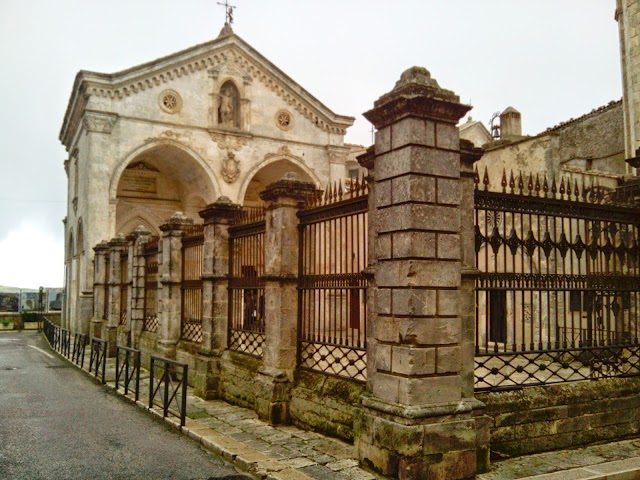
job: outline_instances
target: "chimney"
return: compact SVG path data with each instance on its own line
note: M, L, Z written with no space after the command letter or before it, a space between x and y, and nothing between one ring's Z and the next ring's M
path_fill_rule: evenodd
M521 114L513 107L510 106L500 114L500 119L501 139L506 140L516 140L522 137Z

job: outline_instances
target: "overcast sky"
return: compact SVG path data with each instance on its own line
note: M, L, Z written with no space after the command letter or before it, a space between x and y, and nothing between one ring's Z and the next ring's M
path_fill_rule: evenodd
M443 87L453 90L474 107L470 115L486 124L493 113L512 105L522 113L524 134L533 134L621 97L617 24L614 19L615 0L231 0L236 5L234 31L336 113L358 118L346 137L350 143L370 144L370 126L361 115L381 95L391 89L403 70L416 64L427 68ZM63 164L68 154L57 139L75 75L81 69L112 73L215 38L224 22L224 9L214 0L0 0L0 90L5 96L0 116L0 167L0 284L20 287L63 286L63 218L66 214L66 179Z

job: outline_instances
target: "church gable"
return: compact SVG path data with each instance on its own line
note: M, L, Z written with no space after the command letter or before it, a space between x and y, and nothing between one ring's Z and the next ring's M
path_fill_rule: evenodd
M256 96L268 100L274 112L270 124L279 128L272 132L285 131L297 120L312 126L316 130L343 135L353 122L353 118L335 114L240 38L232 33L215 40L115 74L103 74L83 71L78 74L61 133L59 138L69 147L85 108L96 109L118 114L207 128L229 128L251 133L251 102ZM85 105L81 92L89 94L89 106ZM261 129L260 134L268 133Z

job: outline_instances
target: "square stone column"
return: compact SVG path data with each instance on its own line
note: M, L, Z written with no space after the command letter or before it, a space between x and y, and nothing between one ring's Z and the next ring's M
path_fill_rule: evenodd
M376 126L375 158L368 160L375 182L369 225L375 258L372 267L374 279L370 292L372 309L367 342L368 375L367 394L362 398L363 410L356 432L360 461L377 472L402 479L472 479L477 471L478 424L473 410L479 406L473 398L473 377L467 374L472 366L462 364L469 331L461 304L462 266L462 242L473 242L473 237L461 239L462 193L460 146L457 123L471 107L461 104L457 95L440 87L425 68L413 67L402 74L394 89L376 101L373 109L363 114Z
M129 243L129 259L130 279L131 283L129 291L127 313L129 321L128 325L130 337L128 345L138 348L139 340L143 330L144 322L145 290L145 269L144 246L150 238L151 232L147 231L143 226L138 226L132 233L127 236Z
M93 248L94 252L94 303L93 314L89 334L94 337L101 337L102 331L102 324L107 321L104 317L105 304L108 300L105 296L105 289L107 277L106 264L106 257L109 253L109 246L106 241L102 241Z
M260 195L267 205L264 252L265 266L265 338L263 362L256 379L256 410L259 416L274 424L287 423L289 418L289 404L294 371L296 366L298 311L298 294L297 290L299 245L297 212L303 205L304 200L317 191L312 183L302 181L294 173L288 173L280 180L271 184Z
M209 399L218 397L218 389L220 377L221 355L226 350L228 341L228 284L229 262L229 228L235 215L242 208L226 197L221 197L214 203L209 205L199 213L204 220L204 246L203 285L203 316L202 321L203 339L196 363L194 387L196 395Z
M121 255L130 248L128 242L124 237L120 236L114 238L108 243L110 259L110 270L107 282L109 284L108 317L102 331L102 338L108 342L108 348L107 353L108 357L114 357L116 353L118 327L120 318L121 290Z
M187 217L181 212L176 212L173 216L159 227L162 233L162 252L158 267L158 271L161 287L158 292L159 302L158 317L159 321L157 333L157 344L160 355L166 358L176 359L176 347L180 339L181 329L181 295L182 267L182 239L185 227L194 224L193 220Z

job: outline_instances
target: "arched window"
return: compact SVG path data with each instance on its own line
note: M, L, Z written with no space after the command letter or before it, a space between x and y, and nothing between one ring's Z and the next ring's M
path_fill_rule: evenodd
M74 238L72 230L69 234L69 241L67 247L67 260L70 261L73 259L74 255Z
M224 83L220 89L219 96L218 119L218 124L223 128L240 128L240 97L238 89L232 81L229 80Z

